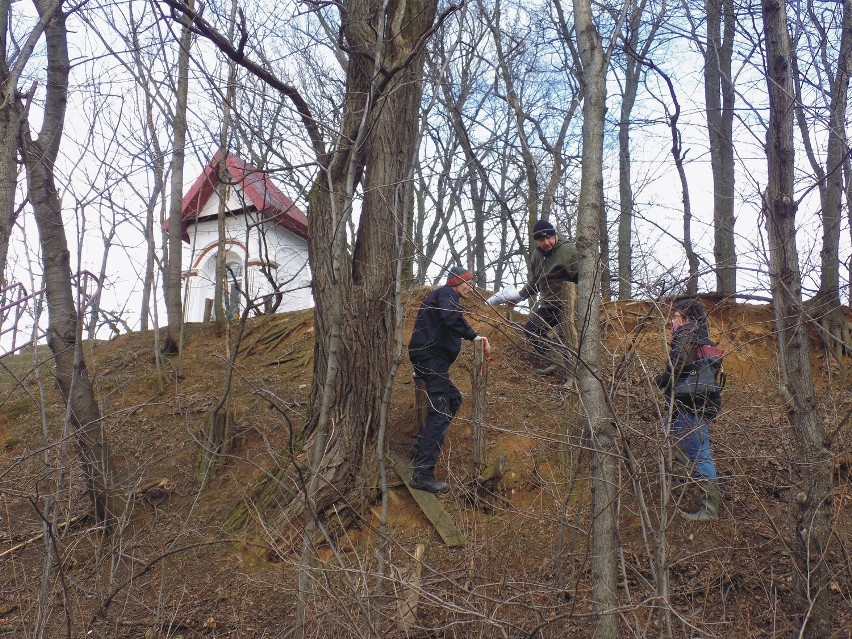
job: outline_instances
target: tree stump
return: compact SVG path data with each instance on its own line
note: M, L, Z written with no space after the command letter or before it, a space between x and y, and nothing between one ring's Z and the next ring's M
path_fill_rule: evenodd
M471 371L472 405L471 421L472 425L472 449L470 475L475 478L480 475L487 464L486 444L483 420L488 380L488 365L484 351L483 341L475 341L474 346L474 363Z
M414 379L415 399L415 421L418 432L425 425L428 411L428 403L427 384L424 378L415 375Z
M199 485L203 484L214 476L217 468L223 464L223 460L229 455L232 449L234 413L231 408L217 411L212 411L204 428L199 455L199 462L197 467L196 480Z

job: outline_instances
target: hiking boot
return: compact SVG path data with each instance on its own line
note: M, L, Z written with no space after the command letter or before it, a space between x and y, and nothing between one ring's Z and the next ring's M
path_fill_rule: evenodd
M692 521L711 521L719 519L719 511L721 500L721 494L714 482L706 481L701 482L701 487L703 491L701 508L693 513L680 512L681 518Z
M450 488L449 484L438 480L433 477L425 477L414 475L410 482L410 487L437 495L446 494Z
M561 367L555 363L547 366L548 367L536 369L536 373L543 376L547 376L552 375L559 371Z

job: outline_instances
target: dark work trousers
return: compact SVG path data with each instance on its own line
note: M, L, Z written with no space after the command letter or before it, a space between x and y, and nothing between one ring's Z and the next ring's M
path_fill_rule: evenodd
M422 427L414 443L414 475L421 477L433 477L436 463L447 431L453 417L462 404L462 396L449 377L449 362L442 357L426 357L412 358L415 374L426 381L428 402L426 422Z
M548 338L549 331L553 329L560 342L564 341L561 325L563 318L562 308L554 306L541 306L533 311L524 326L529 341L541 355L553 348L561 352L561 349Z

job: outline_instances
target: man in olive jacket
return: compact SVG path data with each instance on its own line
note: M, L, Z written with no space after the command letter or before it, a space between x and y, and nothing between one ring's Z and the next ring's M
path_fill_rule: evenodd
M537 370L540 374L547 375L557 372L562 366L554 360L564 356L561 350L553 347L547 338L548 333L552 328L561 340L565 340L560 327L564 317L562 297L564 281L578 283L579 261L575 245L559 239L555 227L547 220L538 220L533 229L533 238L537 245L531 254L531 276L520 292L520 301L538 293L539 299L524 327L533 346L540 354L554 353L550 358L551 364L545 368Z

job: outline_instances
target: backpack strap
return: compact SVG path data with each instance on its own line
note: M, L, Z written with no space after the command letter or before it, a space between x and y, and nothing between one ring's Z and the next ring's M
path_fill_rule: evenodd
M724 356L725 352L723 349L710 345L698 345L696 347L695 354L697 359L713 357L720 358Z

